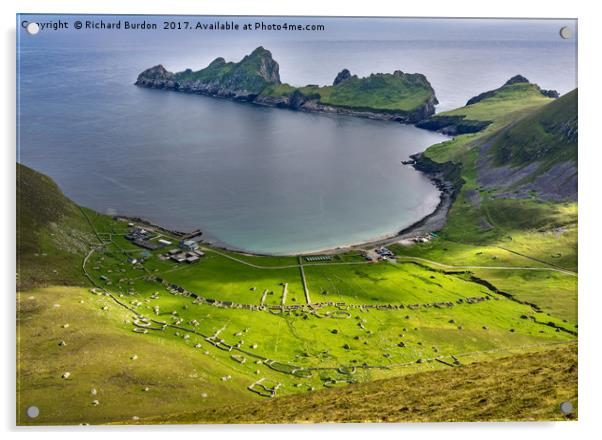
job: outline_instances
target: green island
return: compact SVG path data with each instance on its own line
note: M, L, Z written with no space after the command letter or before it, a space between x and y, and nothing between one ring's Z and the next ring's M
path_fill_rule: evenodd
M238 62L227 62L221 57L216 58L206 68L196 71L190 69L175 73L169 72L161 64L141 72L136 81L136 86L199 94L250 102L261 105L313 112L336 113L409 123L415 123L433 114L438 102L432 87L424 75L417 73L411 74L398 71L391 73L376 73L364 78L359 78L344 69L338 74L330 86L309 85L301 87L295 87L280 81L279 65L272 57L272 53L261 46Z
M17 420L18 424L202 423L564 420L578 417L560 412L559 403L577 400L577 203L576 198L577 90L558 98L517 76L498 89L480 95L460 109L420 118L426 128L453 131L456 136L415 156L413 166L448 181L450 204L445 225L436 230L418 230L381 242L312 255L257 256L190 241L194 234L169 231L138 219L106 216L72 203L48 177L17 163L17 270ZM408 97L404 84L415 83L426 91L422 80L402 74L374 75L364 80L343 74L335 86L295 88L276 82L245 82L243 89L257 97L314 96L323 105L407 111L435 96L424 91ZM248 75L249 64L268 75L270 69L257 50L238 64L217 59L205 70L168 75L156 67L152 87L174 88L176 84L219 84L223 91ZM33 401L42 410L35 420L23 416ZM392 92L378 94L380 86Z

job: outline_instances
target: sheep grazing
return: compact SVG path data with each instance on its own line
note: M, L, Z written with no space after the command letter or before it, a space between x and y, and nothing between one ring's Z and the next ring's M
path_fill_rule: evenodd
M64 379L68 379L71 375L71 373L69 372L65 372L64 374L63 372L62 378Z

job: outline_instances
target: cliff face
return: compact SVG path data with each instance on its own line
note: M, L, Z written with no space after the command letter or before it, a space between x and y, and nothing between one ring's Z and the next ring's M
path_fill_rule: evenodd
M392 74L373 74L364 78L359 78L344 69L338 74L332 86L321 86L311 85L297 88L280 82L279 66L267 49L259 47L239 62L227 62L222 58L217 58L205 68L198 71L187 70L176 73L169 72L161 65L155 66L140 73L135 84L138 86L179 91L253 102L257 104L311 112L337 113L368 118L390 120L408 123L415 123L434 114L437 101L434 91L425 76L421 74L408 74L397 70Z

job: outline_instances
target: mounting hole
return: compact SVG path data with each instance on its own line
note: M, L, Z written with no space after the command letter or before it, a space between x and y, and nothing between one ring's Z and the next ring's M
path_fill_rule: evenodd
M38 24L34 22L29 22L26 27L26 31L31 35L33 35L37 34L40 30L40 28Z
M570 39L572 36L572 31L570 27L566 26L565 26L560 29L559 33L562 39Z
M31 406L27 408L27 416L31 418L37 418L40 412L38 407L36 406Z
M568 401L560 404L560 410L563 414L567 415L573 413L574 409L572 403Z

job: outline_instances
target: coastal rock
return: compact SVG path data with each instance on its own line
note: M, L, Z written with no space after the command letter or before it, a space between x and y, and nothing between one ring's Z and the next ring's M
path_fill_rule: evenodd
M529 83L529 80L525 77L519 74L512 77L508 80L506 82L504 85L505 86L520 83Z
M438 131L444 134L452 136L463 134L479 132L491 124L491 121L468 120L462 115L457 116L436 116L425 119L416 124L417 127L433 131Z
M418 232L427 232L440 230L445 226L447 219L447 214L465 182L462 176L462 165L454 162L447 162L441 163L433 161L422 153L410 155L411 161L407 161L417 170L425 174L441 192L440 197L440 201L435 211L415 223L400 231L397 235L402 236L406 234L415 234Z
M173 80L174 74L166 70L163 65L159 64L146 70L139 74L135 85L155 88L172 88L175 84Z
M296 90L290 95L289 100L289 106L294 109L299 109L307 100L306 96L297 90Z
M348 79L351 78L351 74L349 70L346 68L339 72L333 82L333 86L335 86Z

